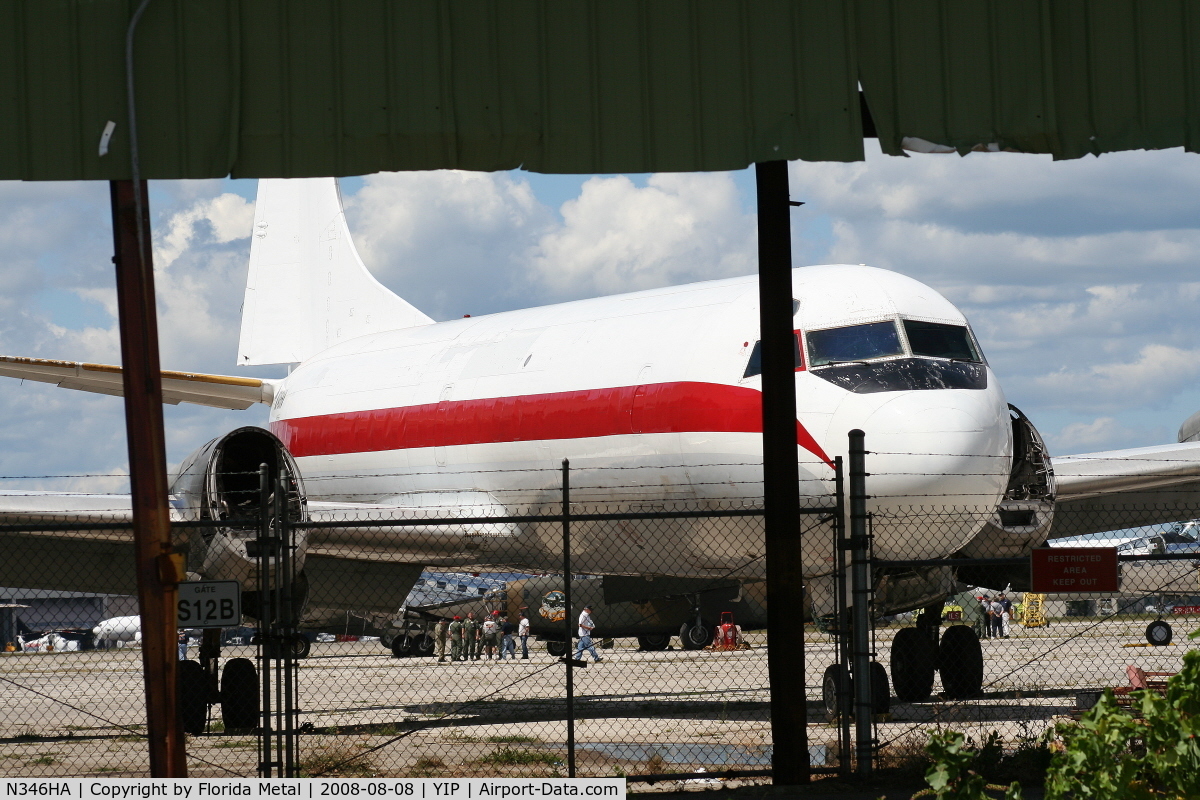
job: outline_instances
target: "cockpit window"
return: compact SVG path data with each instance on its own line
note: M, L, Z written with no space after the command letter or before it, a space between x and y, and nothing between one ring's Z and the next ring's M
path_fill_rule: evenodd
M743 376L743 379L762 374L762 363L761 340L755 342ZM803 365L803 359L800 347L799 335L795 334L795 367L798 371Z
M806 332L810 367L816 367L829 364L860 361L885 357L903 355L903 350L895 323L889 321Z
M903 320L904 327L913 355L976 362L983 361L969 334L966 326L909 320Z

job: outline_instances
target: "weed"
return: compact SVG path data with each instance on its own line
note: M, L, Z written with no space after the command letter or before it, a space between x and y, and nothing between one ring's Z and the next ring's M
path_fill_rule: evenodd
M307 777L375 777L377 770L373 763L367 757L358 757L358 748L334 741L316 744L301 760L299 766L301 775Z
M654 752L647 761L646 772L649 774L661 774L664 770L665 760L660 753Z
M489 743L506 744L539 744L542 740L538 737L515 735L498 735L486 737L485 741Z
M418 759L413 765L410 774L413 777L435 777L439 771L445 769L445 763L439 758L435 756L433 757L423 757Z
M551 766L557 765L560 761L559 755L553 753L511 748L506 747L488 754L479 759L479 763L508 766L517 765L543 764Z
M56 763L56 759L51 755L42 755L36 758L26 762L31 765L37 765L48 766Z
M468 743L481 741L479 737L465 734L457 730L451 730L445 734L442 738L448 741L461 742Z
M229 740L216 743L210 746L217 749L234 749L251 748L257 746L257 742L253 740Z

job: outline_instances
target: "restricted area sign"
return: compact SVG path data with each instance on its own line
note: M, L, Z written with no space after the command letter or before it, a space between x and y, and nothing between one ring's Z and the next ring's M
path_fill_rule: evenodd
M1115 592L1119 590L1118 558L1116 548L1099 548L1066 547L1062 548L1041 548L1033 550L1031 557L1031 590L1035 593L1100 593Z
M177 628L214 628L235 627L241 624L240 587L238 581L189 581L179 583L179 596L177 606Z

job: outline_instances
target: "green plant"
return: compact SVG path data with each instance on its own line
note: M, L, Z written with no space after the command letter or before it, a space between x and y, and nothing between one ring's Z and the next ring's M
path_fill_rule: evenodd
M479 758L479 762L497 765L517 765L544 764L552 766L558 764L561 759L555 753L535 751L505 747Z
M538 737L515 735L498 735L486 737L485 741L489 743L508 744L539 744L542 740Z
M933 762L925 776L929 788L916 793L913 798L932 797L942 800L994 800L1002 791L1004 800L1022 800L1020 785L1016 782L1007 787L987 784L985 778L971 768L982 758L997 765L1002 753L997 736L993 733L980 750L976 750L971 741L957 731L931 731L926 751Z
M375 766L368 758L360 756L358 748L335 742L324 742L316 745L301 759L299 766L301 775L305 777L373 777L377 774Z
M1064 748L1053 757L1046 783L1046 799L1086 798L1090 800L1161 798L1190 798L1200 796L1200 669L1200 651L1191 651L1184 656L1182 670L1168 681L1165 696L1145 690L1134 693L1129 711L1119 706L1113 692L1107 689L1096 706L1087 712L1077 724L1063 724L1057 727Z

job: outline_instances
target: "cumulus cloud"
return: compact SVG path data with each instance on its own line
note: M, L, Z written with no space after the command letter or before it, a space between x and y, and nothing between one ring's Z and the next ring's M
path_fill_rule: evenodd
M743 213L736 185L729 174L661 174L652 176L642 188L625 176L595 177L585 182L579 197L562 205L563 225L543 235L533 252L530 275L554 297L572 299L750 273L756 270L753 218Z
M1069 424L1057 432L1046 437L1052 452L1061 453L1078 453L1111 449L1134 444L1144 435L1144 431L1126 427L1112 417L1099 417L1089 422L1077 422Z

